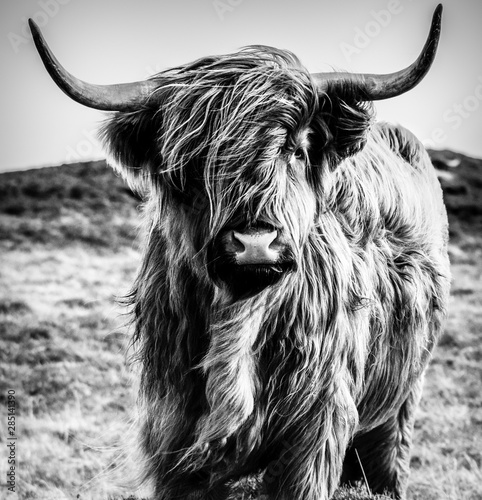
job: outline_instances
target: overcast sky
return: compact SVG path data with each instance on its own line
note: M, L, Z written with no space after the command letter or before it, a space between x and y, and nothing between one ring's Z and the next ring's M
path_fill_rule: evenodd
M32 43L26 22L29 16L36 20L57 57L66 68L77 76L93 83L115 83L140 79L162 70L206 55L232 52L245 45L259 43L292 50L311 72L324 71L334 68L360 72L383 73L395 71L410 64L419 54L427 35L436 0L177 0L3 0L0 7L1 108L0 119L0 171L86 160L102 155L94 133L106 114L82 106L69 99L55 85L45 71ZM430 73L417 88L404 95L376 105L379 118L403 124L431 147L454 149L472 156L482 157L482 0L445 0L441 41L437 57Z

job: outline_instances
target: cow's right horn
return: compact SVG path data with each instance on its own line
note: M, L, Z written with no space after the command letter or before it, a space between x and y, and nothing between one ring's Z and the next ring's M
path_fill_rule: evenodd
M91 108L107 111L132 111L136 109L149 98L158 86L154 81L148 80L119 84L103 85L91 84L77 78L63 68L47 44L39 28L33 20L29 18L29 24L36 47L48 72L57 85L70 97L76 101Z
M412 89L425 77L434 60L440 36L441 26L442 7L440 3L434 11L430 32L422 51L416 61L406 68L395 73L383 75L333 72L334 73L316 73L312 75L321 93L325 92L329 89L343 88L344 85L353 85L359 93L362 100L369 101L386 99L400 95Z

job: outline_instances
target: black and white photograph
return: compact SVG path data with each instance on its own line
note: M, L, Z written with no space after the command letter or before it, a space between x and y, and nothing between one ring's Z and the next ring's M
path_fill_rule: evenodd
M20 0L0 4L0 412L0 500L482 500L482 8L481 0L180 0Z

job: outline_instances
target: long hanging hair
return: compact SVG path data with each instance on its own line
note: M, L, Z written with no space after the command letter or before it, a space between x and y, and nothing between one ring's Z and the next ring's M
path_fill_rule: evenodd
M347 87L319 96L309 74L291 53L256 45L231 55L207 58L153 76L160 85L143 110L114 115L102 132L113 159L136 187L151 191L146 205L147 239L141 268L131 294L136 331L133 344L142 367L140 391L142 444L146 455L145 475L157 478L158 493L183 492L183 481L215 483L229 477L234 464L257 463L272 448L275 456L280 439L290 443L290 461L300 462L308 456L314 457L304 471L306 481L298 481L299 495L312 486L312 474L322 474L330 492L336 486L345 450L358 424L358 413L367 426L376 426L378 416L373 412L374 402L390 411L399 404L410 383L422 372L439 326L447 279L436 270L443 258L433 254L422 236L428 214L413 214L410 203L413 188L400 169L403 154L421 166L428 161L420 145L410 134L372 123L372 108L356 100L356 89ZM242 214L254 221L261 216L286 229L292 240L296 269L254 296L234 302L209 276L209 247L223 228ZM294 154L303 134L307 134L306 178L292 179L282 173L285 155ZM382 386L383 377L391 377L386 395L365 388ZM433 231L432 247L444 248L443 234ZM434 182L418 167L424 186Z

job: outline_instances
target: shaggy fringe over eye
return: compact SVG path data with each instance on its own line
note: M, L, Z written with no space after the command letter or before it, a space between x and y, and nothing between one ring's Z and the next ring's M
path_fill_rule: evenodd
M236 172L240 172L243 166L250 165L255 169L257 165L270 162L281 152L290 150L300 129L308 129L312 138L308 155L311 164L319 166L327 162L333 169L344 159L357 153L364 147L373 119L373 105L367 101L361 101L359 88L353 83L342 84L320 93L309 73L291 52L260 45L246 47L237 53L203 58L189 64L170 69L153 76L158 86L143 108L133 112L115 114L101 129L101 137L110 154L114 167L123 174L135 189L145 190L148 185L160 188L167 181L174 190L184 191L188 180L196 179L199 187L211 197L211 209L215 208L223 190L222 183L237 182Z
M318 109L317 91L310 76L292 53L263 46L250 46L235 54L202 59L191 64L169 70L154 77L160 84L153 98L163 103L155 117L161 131L157 141L159 175L180 191L185 191L187 181L196 178L209 198L211 218L210 228L221 227L233 214L240 205L253 198L249 190L240 195L238 187L247 181L243 176L257 171L259 176L257 187L265 188L265 198L270 199L272 161L279 156L298 132L309 125ZM236 191L230 190L230 186L236 186Z

